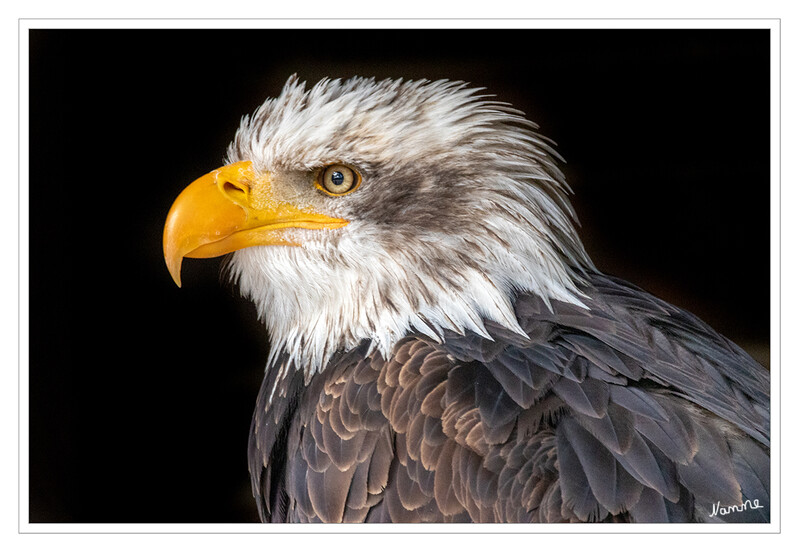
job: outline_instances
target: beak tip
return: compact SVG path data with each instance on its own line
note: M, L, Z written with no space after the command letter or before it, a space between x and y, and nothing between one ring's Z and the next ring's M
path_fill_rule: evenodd
M178 288L182 288L182 284L180 274L180 270L179 267L177 272L174 272L170 271L170 275L172 276L172 279L177 286Z
M175 284L180 288L182 287L181 278L181 273L182 257L177 257L177 260L167 257L167 267L171 277Z

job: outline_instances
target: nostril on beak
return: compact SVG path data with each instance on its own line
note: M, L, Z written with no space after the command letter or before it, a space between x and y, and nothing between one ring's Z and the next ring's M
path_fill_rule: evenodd
M244 192L245 191L243 186L234 183L229 181L225 181L223 184L223 189L227 192L233 191L237 191Z
M234 201L238 203L246 201L248 193L248 187L243 184L228 180L226 180L219 184L222 192Z

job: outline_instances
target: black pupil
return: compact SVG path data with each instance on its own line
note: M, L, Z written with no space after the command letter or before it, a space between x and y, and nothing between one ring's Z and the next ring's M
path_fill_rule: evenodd
M343 173L339 171L336 171L332 173L331 178L332 183L336 186L341 186L344 182L344 178L345 180Z

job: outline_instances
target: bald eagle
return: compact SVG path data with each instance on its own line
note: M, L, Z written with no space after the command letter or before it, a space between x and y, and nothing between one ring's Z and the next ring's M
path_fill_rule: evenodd
M322 81L310 88L293 76L280 93L243 120L229 147L225 166L196 180L178 196L167 217L163 244L167 268L179 286L182 258L232 254L226 269L243 294L253 301L270 337L270 352L251 427L248 464L260 518L267 522L692 522L768 522L770 518L769 373L743 351L694 316L594 267L576 232L566 184L551 145L520 112L460 82L353 79Z

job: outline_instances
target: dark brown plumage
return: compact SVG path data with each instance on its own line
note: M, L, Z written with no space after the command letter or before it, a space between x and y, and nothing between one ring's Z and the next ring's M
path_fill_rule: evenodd
M743 351L689 314L622 282L595 274L586 290L592 312L556 302L552 313L532 296L520 297L515 309L529 341L488 323L494 342L473 334L447 336L442 345L421 336L410 336L399 342L386 362L379 354L365 356L363 347L339 356L306 386L300 370L280 382L270 407L265 404L275 376L265 379L254 418L250 446L250 467L260 514L265 521L382 522L532 522L593 521L680 522L696 521L761 522L769 520L768 378ZM711 518L713 504L729 505L757 499L763 508Z

